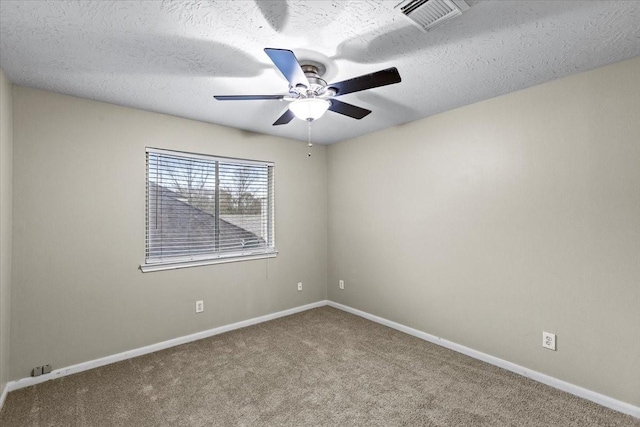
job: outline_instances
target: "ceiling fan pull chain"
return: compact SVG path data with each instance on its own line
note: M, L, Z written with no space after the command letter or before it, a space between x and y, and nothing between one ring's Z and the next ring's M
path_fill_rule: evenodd
M308 157L311 157L311 148L313 145L311 142L311 126L312 120L308 120L308 146L309 148Z

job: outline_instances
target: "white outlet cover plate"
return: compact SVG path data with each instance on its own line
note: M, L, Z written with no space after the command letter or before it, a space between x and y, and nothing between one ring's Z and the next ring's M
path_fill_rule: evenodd
M344 289L344 280L339 280L339 289Z
M543 344L542 342L543 347L552 350L556 351L556 335L552 333L546 332L543 331Z
M203 300L198 300L200 301L196 301L196 313L200 313L204 311L204 304Z
M302 286L303 286L302 282L298 282L297 287L298 291L302 291Z

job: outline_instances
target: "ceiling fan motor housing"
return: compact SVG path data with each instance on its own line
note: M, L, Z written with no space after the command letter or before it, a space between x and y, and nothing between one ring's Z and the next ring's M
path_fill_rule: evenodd
M330 88L327 88L327 83L321 76L324 70L324 65L317 63L311 64L302 64L301 67L309 83L309 86L299 85L290 88L290 93L297 99L313 98L320 97L324 98L334 96L336 92Z

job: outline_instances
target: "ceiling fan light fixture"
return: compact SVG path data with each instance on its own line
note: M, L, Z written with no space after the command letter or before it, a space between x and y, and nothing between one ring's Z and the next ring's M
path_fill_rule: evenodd
M289 106L289 108L297 118L307 121L311 121L316 120L324 114L330 106L330 101L324 99L314 98L304 98L292 102Z

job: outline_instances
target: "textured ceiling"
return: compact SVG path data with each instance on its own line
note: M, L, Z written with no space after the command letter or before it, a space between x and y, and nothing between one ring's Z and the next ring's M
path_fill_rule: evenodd
M0 2L0 65L13 83L254 131L304 140L307 131L305 122L296 119L286 126L271 126L287 106L282 101L215 101L213 95L246 94L286 94L289 85L262 50L266 47L292 49L299 59L322 61L327 67L326 81L339 81L392 66L397 67L403 79L402 83L346 95L340 99L374 111L360 121L329 112L313 125L313 142L333 143L592 68L640 55L640 1L468 1L471 7L463 15L425 34L416 28L393 8L400 0L334 1L50 1L4 1Z

